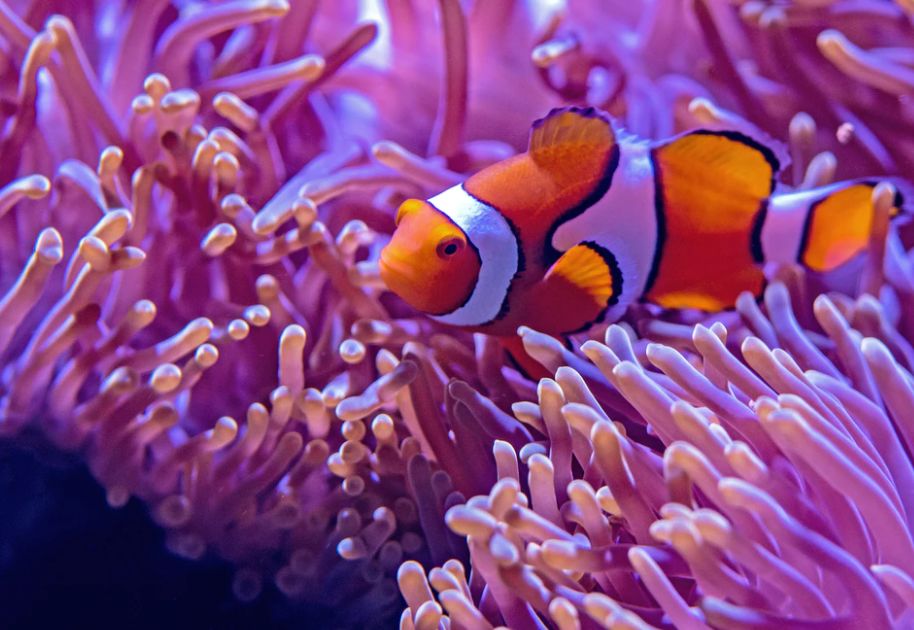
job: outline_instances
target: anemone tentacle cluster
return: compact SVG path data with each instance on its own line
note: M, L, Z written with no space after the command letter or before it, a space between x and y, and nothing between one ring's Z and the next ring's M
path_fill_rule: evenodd
M665 343L636 339L625 326L609 326L603 343L591 340L583 345L584 360L554 340L529 331L524 338L529 350L557 375L539 382L536 402L516 403L514 413L545 439L528 442L518 452L507 440L495 443L498 483L445 514L450 529L467 537L472 568L486 581L483 593L453 576L454 560L425 574L417 562L404 563L398 577L409 605L403 620L418 627L445 614L460 627L492 627L493 610L510 627L533 627L543 618L562 628L583 627L584 618L607 627L743 628L829 621L828 627L904 627L911 623L914 547L910 524L912 476L910 411L914 396L909 344L889 322L879 301L866 293L855 300L819 295L812 308L821 338L800 324L785 284L771 284L765 295L766 315L749 299L738 310L745 330L736 341L720 321L710 325L665 324Z
M291 598L335 606L339 625L360 625L403 610L400 627L622 628L906 627L914 622L914 428L914 274L906 236L877 223L867 257L847 273L824 278L780 268L760 304L746 295L735 311L712 316L634 308L621 323L576 337L575 351L532 329L522 335L529 354L556 375L535 385L508 367L494 340L458 333L419 317L389 295L378 277L377 258L402 198L429 195L522 148L529 122L562 102L603 107L635 133L657 138L694 126L750 128L787 141L794 162L785 182L809 188L839 177L907 174L914 163L909 101L914 85L914 34L908 2L684 3L674 0L627 2L212 0L68 1L0 0L0 435L6 440L32 433L84 459L114 507L138 497L166 532L170 550L193 559L212 552L238 565L235 593L250 600L269 582ZM892 191L879 186L876 201L886 219Z

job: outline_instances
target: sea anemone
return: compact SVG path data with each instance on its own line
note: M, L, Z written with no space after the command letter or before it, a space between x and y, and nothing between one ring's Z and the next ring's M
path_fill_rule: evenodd
M447 511L448 527L467 537L476 583L452 578L447 564L424 575L417 562L403 565L399 582L409 604L403 619L419 627L443 614L462 627L490 627L502 621L511 627L535 627L541 618L563 628L582 627L584 617L606 627L766 628L784 625L860 628L907 627L912 620L911 564L914 554L909 517L912 499L911 430L907 423L913 396L909 345L889 321L881 304L867 293L857 298L819 296L813 304L815 332L800 325L785 285L773 283L765 294L766 317L751 299L741 302L735 340L720 321L707 325L664 324L661 343L635 338L627 326L608 327L604 343L589 340L582 346L589 363L536 332L524 336L529 352L557 371L538 385L538 405L517 402L513 411L545 439L526 443L518 454L507 441L494 444L499 480L489 491ZM625 409L612 394L619 393L631 407ZM430 584L438 593L438 605L431 597Z
M823 278L789 266L775 270L762 303L746 295L731 312L713 315L633 307L620 323L576 336L573 350L534 330L523 330L525 349L555 377L534 383L507 365L497 343L431 323L388 294L378 276L377 258L403 197L429 195L523 148L530 121L562 102L603 107L632 132L656 138L699 125L744 128L787 141L793 161L783 182L809 188L843 176L905 174L914 160L908 110L914 42L907 4L820 2L787 4L654 1L634 2L329 2L272 0L91 2L0 0L0 154L0 435L12 441L31 434L84 459L114 508L139 498L166 533L169 550L192 559L211 552L237 565L234 594L249 601L269 582L294 601L319 602L334 613L330 625L363 626L399 614L406 628L559 627L905 627L914 622L914 552L910 409L914 407L914 277L905 236L887 225L892 186L876 187L877 218L868 253L848 271Z

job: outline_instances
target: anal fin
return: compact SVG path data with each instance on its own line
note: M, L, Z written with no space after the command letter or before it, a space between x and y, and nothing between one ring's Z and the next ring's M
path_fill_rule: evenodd
M507 353L513 367L519 371L522 375L531 380L538 381L543 378L549 378L555 375L527 353L520 336L514 335L515 336L498 337L499 341Z

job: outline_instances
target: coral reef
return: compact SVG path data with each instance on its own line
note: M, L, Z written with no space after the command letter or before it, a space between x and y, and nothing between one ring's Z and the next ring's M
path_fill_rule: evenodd
M907 627L914 607L913 476L910 411L914 406L914 276L905 236L888 227L891 186L876 188L878 219L866 259L826 278L778 268L761 304L746 295L734 311L713 315L635 307L622 322L574 338L574 350L533 330L523 331L527 352L556 375L535 385L510 368L494 341L448 330L418 316L385 292L375 264L400 199L431 194L522 148L530 121L554 105L570 102L604 107L635 133L655 138L698 125L747 128L787 141L793 162L783 182L808 188L838 177L907 173L911 171L912 6L872 0L786 3L647 0L642 2L398 1L363 3L271 0L95 2L0 0L0 154L0 435L9 440L31 433L83 458L115 507L139 497L168 534L168 548L190 559L212 552L236 564L235 594L253 600L268 580L290 598L336 606L340 625L363 625L403 610L401 627L628 628Z

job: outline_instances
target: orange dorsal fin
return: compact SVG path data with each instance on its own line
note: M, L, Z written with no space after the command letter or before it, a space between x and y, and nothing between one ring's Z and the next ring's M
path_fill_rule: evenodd
M592 160L596 163L602 163L616 144L616 135L610 120L593 108L566 107L554 109L545 117L534 122L530 134L528 153L535 163L547 171L559 174L570 168L579 167L581 163Z
M530 248L530 261L535 260L544 247L548 245L544 240L559 224L600 199L609 188L619 159L620 151L611 122L605 115L591 108L568 107L554 110L532 125L528 151L492 165L472 175L464 184L464 188L474 197L496 208L516 226L526 246Z
M644 299L668 308L694 308L716 310L732 306L740 292L747 291L757 294L764 288L759 231L779 167L778 159L768 148L739 132L701 130L692 132L656 147L652 154L658 186L657 211L659 223L663 226Z
M535 289L537 303L543 306L534 309L535 314L530 324L535 329L547 331L551 334L565 334L579 331L594 323L610 305L617 301L622 289L622 277L615 257L607 250L593 243L587 242L579 244L564 252L548 270L540 284Z

